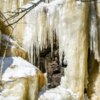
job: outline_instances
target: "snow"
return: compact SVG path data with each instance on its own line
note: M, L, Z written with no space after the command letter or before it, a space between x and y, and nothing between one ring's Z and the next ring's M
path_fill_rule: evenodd
M0 100L4 100L6 99L2 96L0 96Z
M66 89L64 88L60 85L57 87L52 89L48 89L48 88L44 86L44 88L43 86L40 92L39 91L39 96L38 100L74 100L78 100L78 92L77 94L72 92L70 89ZM87 94L84 94L84 100L89 100L91 99L88 99L88 98ZM72 97L69 99L68 98L68 97Z
M10 40L9 38L10 37L8 35L2 34L1 38L2 36L2 40L4 40L8 41L8 38L9 39L9 42L10 42L18 46L20 49L25 50L25 49L19 46L17 42L10 38ZM14 46L10 45L7 46L9 47L16 48ZM5 45L4 43L3 45Z
M77 4L81 4L81 1L77 1Z
M39 82L39 78L40 76L38 75L41 75L41 80L43 80L42 77L42 72L41 74L37 72L40 72L38 68L26 61L20 57L7 57L5 58L4 67L3 73L2 84L3 88L2 89L0 88L1 89L0 94L0 100L29 100L26 98L29 98L31 100L37 100L38 89L41 84L44 85L46 84L42 82L44 81ZM1 56L0 61L0 65L1 67L2 58Z
M31 2L33 3L37 3L42 0L35 0Z
M39 99L37 100L68 100L70 99L67 99L71 97L72 100L78 100L78 94L77 96L78 92L77 94L73 93L70 89L66 89L60 86L57 87L53 89L47 90L46 90L44 86L39 93Z
M26 9L32 6L34 5L32 4L35 4L39 2L41 0L36 0L32 1L25 5L20 8L25 9Z
M6 56L4 64L3 76L3 80L6 81L11 81L10 77L16 78L23 77L25 78L30 75L32 76L36 75L36 69L38 69L38 68L26 61L20 57L9 57L7 58ZM1 67L2 60L2 56L0 59L0 65Z

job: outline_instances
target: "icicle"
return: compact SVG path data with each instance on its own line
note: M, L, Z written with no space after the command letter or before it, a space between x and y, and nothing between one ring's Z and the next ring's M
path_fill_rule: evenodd
M58 26L59 24L59 20L58 22L59 18L58 16L59 14L59 3L61 3L61 1L59 2L54 1L56 2L52 2L48 4L42 3L31 11L32 12L28 13L29 14L25 16L25 21L27 24L25 25L26 29L25 27L25 32L23 44L26 45L27 45L26 50L26 51L29 50L30 46L27 44L31 44L33 41L33 45L36 46L36 53L37 57L39 55L39 51L37 50L42 50L41 51L45 48L48 47L49 44L51 44L51 57L53 53L53 42L54 34L53 32L56 28L57 43L59 39L58 40L59 34L58 36L59 32L58 34L59 30L58 32L59 28ZM34 54L32 52L32 44L31 46L31 55ZM32 59L32 55L31 57L31 61ZM32 20L33 18L33 22ZM62 2L63 4L63 1ZM39 49L38 48L39 46Z
M33 49L34 49L34 66L36 61L35 53L35 45Z
M39 68L40 66L40 54L39 43L38 45L38 49L37 47L38 53L37 51L38 63Z
M49 30L49 35L50 37L49 38L51 46L51 58L53 55L53 45L54 41L53 43L54 36L53 38L54 35L54 32L53 32L55 29L55 15L56 11L55 13L56 9L55 11L55 5L54 7L53 5L51 10L51 6L47 8L49 9L48 13L49 27L48 26Z
M45 7L41 7L43 8L39 8L42 10L38 11L39 15L38 13L38 27L39 25L38 34L38 41L40 49L42 52L42 48L43 50L46 45L47 34L46 33L46 8ZM39 10L39 9L38 9L38 10Z
M28 49L28 57L30 63L31 61L30 50L30 46Z
M94 52L95 59L97 59L97 61L100 61L99 51L98 44L98 36L99 36L97 24L97 14L95 10L95 3L93 0L91 3L91 10L90 8L91 12L91 16L89 17L91 17L90 22L90 50Z
M1 49L1 30L0 32L0 51Z
M33 48L33 40L31 43L31 62L33 65L33 51L34 53Z

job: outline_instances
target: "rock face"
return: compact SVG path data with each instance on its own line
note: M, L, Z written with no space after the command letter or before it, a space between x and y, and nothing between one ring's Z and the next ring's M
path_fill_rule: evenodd
M61 73L55 73L57 74L53 74L51 81L52 82L49 82L49 78L48 81L50 84L50 87L53 88L58 86L59 84L60 86L60 83L62 75Z
M60 71L60 69L58 63L55 61L50 62L52 63L49 62L46 68L47 70L48 75L52 76L54 73L59 73Z
M48 54L46 53L45 53L46 51L47 52L46 50L45 52L44 51L45 55L42 55L41 53L42 58L41 56L40 59L40 64L39 68L43 73L46 72L47 74L47 78L49 85L48 83L48 88L53 88L58 86L59 85L60 85L61 78L64 74L64 67L59 66L59 52L58 48L54 47L53 57L51 57L51 50Z
M15 41L11 38L10 38L7 50L6 51L6 57L16 57L14 56L18 57L19 56L23 58L23 59L27 59L27 52L24 50L26 49L24 49ZM8 41L9 36L7 35L2 34L1 37L2 38L1 41L1 45L0 56L3 56L6 46L6 45Z
M59 51L58 47L53 47L54 49L53 53L53 57L51 57L51 49L52 48L45 49L45 51L43 51L43 55L41 51L40 55L40 59L39 57L40 64L38 66L38 59L36 59L36 65L42 72L43 73L47 73L47 78L49 85L48 83L48 88L53 88L58 86L59 85L60 85L61 78L64 74L64 68L66 67L59 66ZM48 49L49 49L49 53L48 50Z
M15 57L11 58L5 58L4 70L3 71L2 87L3 87L2 91L0 95L0 100L37 100L38 96L38 91L40 91L43 86L46 85L46 80L44 76L40 70L31 64L19 57ZM2 61L2 58L0 58L0 65Z
M62 76L60 72L60 69L58 63L55 61L50 61L52 62L48 62L46 65L46 69L47 75L49 86L47 87L52 88L53 88L59 85L60 85L61 76Z

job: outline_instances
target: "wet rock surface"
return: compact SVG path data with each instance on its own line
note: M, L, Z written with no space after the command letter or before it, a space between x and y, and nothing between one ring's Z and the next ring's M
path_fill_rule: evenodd
M37 63L37 65L39 68L43 73L47 73L48 88L53 88L58 86L59 85L60 85L61 78L64 74L64 69L66 65L63 64L62 66L60 65L59 64L59 51L58 47L54 47L53 55L51 58L51 49L49 46L47 49L43 50L43 55L41 51L40 56L40 62L39 67Z

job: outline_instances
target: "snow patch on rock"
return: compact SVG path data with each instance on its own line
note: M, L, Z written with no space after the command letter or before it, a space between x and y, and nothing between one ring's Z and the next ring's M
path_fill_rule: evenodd
M4 72L3 76L3 80L6 81L11 81L11 79L9 78L13 77L17 77L17 78L21 77L25 77L31 75L32 76L36 75L36 69L38 69L38 68L26 61L20 57L6 57L5 59L4 66L3 74ZM1 67L2 60L2 56L0 59L0 65ZM1 72L1 68L0 70Z

